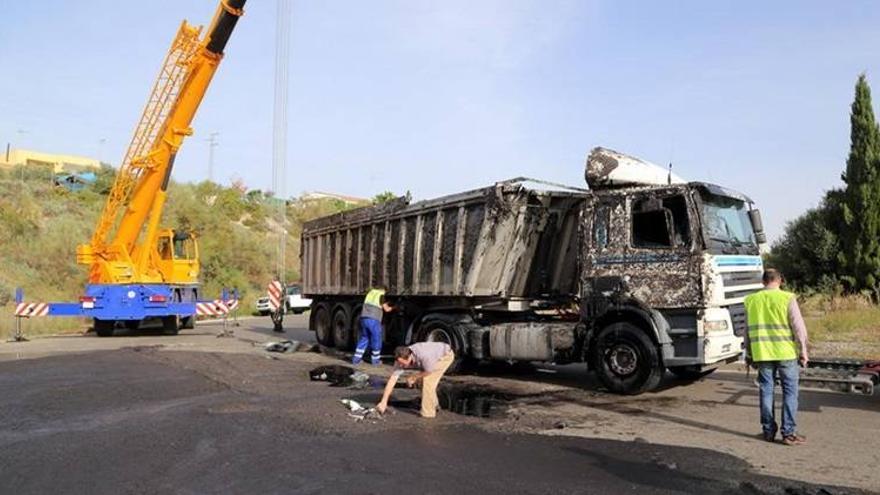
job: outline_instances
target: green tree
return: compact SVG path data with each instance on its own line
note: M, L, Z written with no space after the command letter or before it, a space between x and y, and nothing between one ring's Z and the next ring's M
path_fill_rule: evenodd
M385 203L393 200L397 198L397 195L390 191L386 191L383 192L376 195L372 198L372 204L376 205Z
M870 89L865 75L861 73L855 87L855 97L851 109L851 147L845 170L842 176L845 186L842 196L841 212L842 216L839 235L841 243L840 260L847 281L851 289L871 291L876 298L880 281L880 172L880 133L873 113Z
M840 284L837 276L839 265L838 261L839 243L833 228L837 207L832 199L833 191L826 200L816 208L809 210L788 224L782 237L773 244L768 260L768 265L780 269L785 275L787 282L799 291L812 292L831 292Z

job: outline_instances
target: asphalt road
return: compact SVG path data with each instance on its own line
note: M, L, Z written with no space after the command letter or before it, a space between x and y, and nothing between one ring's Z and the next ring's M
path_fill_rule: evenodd
M312 353L271 359L258 352L229 351L226 347L243 345L241 340L215 338L207 327L199 327L192 338L205 343L201 349L189 349L187 340L172 337L62 338L83 348L75 353L44 350L45 357L0 361L0 386L4 403L0 411L0 493L21 494L70 493L384 493L393 492L458 493L859 493L855 490L811 485L783 478L757 475L751 464L735 456L706 449L667 446L646 442L529 434L484 428L491 419L459 417L447 412L431 423L402 410L376 423L354 422L336 401L352 392L307 381L306 370L329 359ZM247 321L249 335L275 337L267 323ZM291 328L286 337L306 340L311 335ZM89 350L90 345L116 345L115 349Z

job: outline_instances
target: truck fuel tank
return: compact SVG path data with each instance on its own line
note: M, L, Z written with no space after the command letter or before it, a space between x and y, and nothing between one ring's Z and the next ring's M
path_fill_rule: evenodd
M557 353L570 350L575 344L575 322L554 323L546 322L512 322L492 325L488 327L489 333L489 354L492 360L519 360L552 362Z

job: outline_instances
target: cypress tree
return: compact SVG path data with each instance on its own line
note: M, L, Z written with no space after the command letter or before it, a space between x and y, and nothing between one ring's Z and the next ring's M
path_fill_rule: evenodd
M840 260L845 273L845 279L849 281L852 289L859 291L866 290L871 291L876 299L880 282L880 135L873 112L870 90L865 74L860 74L855 87L855 98L851 108L851 146L845 172L842 176L845 186L841 200L842 219L839 236L841 247Z

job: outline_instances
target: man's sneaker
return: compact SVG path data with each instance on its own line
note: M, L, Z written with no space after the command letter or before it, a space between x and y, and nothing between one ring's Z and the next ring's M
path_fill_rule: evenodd
M783 437L782 442L783 444L791 446L797 445L801 445L806 443L806 438L801 436L797 434L792 434Z

